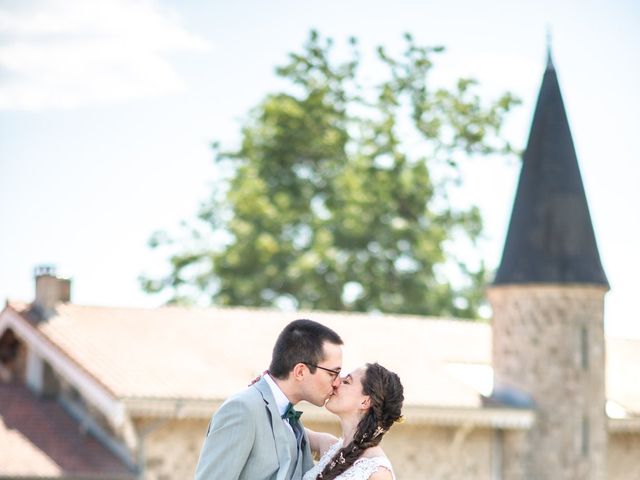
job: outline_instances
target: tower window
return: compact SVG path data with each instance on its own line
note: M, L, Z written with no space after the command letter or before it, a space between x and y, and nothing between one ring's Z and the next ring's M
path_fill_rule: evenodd
M583 370L589 370L589 350L588 333L587 326L581 327L580 336L581 365Z
M587 456L589 453L589 421L587 416L583 416L582 424L581 447L581 452L583 456Z

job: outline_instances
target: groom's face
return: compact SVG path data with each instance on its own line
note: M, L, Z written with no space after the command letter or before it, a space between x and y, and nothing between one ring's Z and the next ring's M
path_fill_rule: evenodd
M316 368L315 373L309 374L306 389L305 400L317 406L323 406L326 401L334 392L340 382L339 375L320 368ZM342 350L341 346L326 341L323 346L324 357L317 365L329 370L340 371L342 364Z

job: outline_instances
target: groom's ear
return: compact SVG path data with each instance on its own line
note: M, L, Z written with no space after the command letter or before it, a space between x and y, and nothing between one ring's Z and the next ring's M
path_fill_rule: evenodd
M292 375L294 379L300 379L300 380L305 376L307 367L304 363L299 363L294 366L294 367L292 371Z

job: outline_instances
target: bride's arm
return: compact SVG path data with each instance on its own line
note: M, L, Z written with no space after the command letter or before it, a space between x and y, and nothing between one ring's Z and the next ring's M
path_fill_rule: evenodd
M328 433L320 432L316 432L309 429L305 428L306 433L308 437L311 450L314 453L318 453L320 456L326 452L330 446L334 444L338 439L332 435Z

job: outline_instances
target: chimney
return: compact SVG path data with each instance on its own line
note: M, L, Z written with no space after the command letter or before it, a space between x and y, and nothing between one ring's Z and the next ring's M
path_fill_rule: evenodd
M71 280L58 277L54 266L50 265L39 265L34 270L36 295L34 305L38 309L45 319L49 317L55 312L55 308L58 303L70 301L70 296Z

